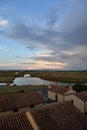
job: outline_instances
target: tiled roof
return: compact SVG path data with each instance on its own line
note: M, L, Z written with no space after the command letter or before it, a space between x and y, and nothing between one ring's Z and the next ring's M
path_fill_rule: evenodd
M87 129L87 119L84 115L83 113L82 113L69 102L64 102L66 103L53 103L50 105L48 105L43 108L39 110L33 110L31 111L31 115L32 115L34 119L37 124L38 127L39 125L39 130L83 130Z
M48 91L56 92L57 93L62 94L62 95L66 93L69 89L65 87L56 85L50 85L48 89Z
M24 93L19 93L7 95L0 96L0 111L4 111L13 109L14 108L19 108L28 106L35 105L41 103L45 102L44 101L44 100L38 92L28 92Z
M33 130L29 121L25 113L17 113L19 114L9 115L11 116L1 117L0 120L0 130Z
M76 93L75 95L79 98L84 101L87 101L87 91L83 91L83 92Z

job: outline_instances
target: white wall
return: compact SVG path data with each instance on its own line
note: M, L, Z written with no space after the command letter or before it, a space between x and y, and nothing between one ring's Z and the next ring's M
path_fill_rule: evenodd
M85 103L85 112L87 112L87 100Z
M55 97L56 93L49 91L48 92L48 98L55 101Z
M64 95L60 94L54 92L48 91L48 98L54 101L55 101L56 97L57 94L57 102L63 102L64 100Z
M64 95L58 94L58 102L64 102Z
M79 109L80 111L84 113L84 103L81 99L74 95L66 95L64 99L65 101L69 101L73 100L73 105Z

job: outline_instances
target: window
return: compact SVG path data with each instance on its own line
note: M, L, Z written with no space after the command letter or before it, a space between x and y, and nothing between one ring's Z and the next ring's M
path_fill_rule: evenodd
M71 101L72 105L74 101L73 100L72 98Z
M85 115L87 115L87 112L85 112Z
M56 93L55 100L57 103L57 99L58 97Z
M14 112L18 112L18 108L14 108L13 111Z
M31 104L30 108L34 108L36 106L32 105Z

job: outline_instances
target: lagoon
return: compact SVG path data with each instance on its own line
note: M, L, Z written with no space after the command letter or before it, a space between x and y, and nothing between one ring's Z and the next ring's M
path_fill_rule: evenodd
M45 85L56 84L62 86L69 86L70 84L70 83L54 82L55 81L44 80L40 78L36 77L18 77L13 80L13 83L10 84L10 86L17 85L15 86L29 85ZM72 86L74 84L72 83L71 83Z
M44 85L55 84L55 82L51 81L43 80L39 78L35 77L23 78L25 77L17 77L19 78L15 78L13 81L14 84L18 86L25 85Z

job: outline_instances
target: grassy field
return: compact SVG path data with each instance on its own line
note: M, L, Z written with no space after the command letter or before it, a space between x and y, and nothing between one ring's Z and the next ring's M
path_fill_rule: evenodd
M76 83L87 83L87 72L72 72L68 71L70 72L64 71L66 72L30 72L31 76L35 76L43 79L54 81L61 82Z
M31 72L27 71L27 72L22 71L17 74L15 74L15 71L2 71L4 72L0 72L0 82L2 82L10 84L13 80L13 79L17 77L24 76L24 74L28 73L31 74L32 77L37 77L48 80L52 81L61 82L76 83L87 83L87 71L85 72L80 71L78 72L71 72L73 71L69 72L71 71L60 72L62 71L58 72L57 71L55 72L39 71L29 71ZM3 94L7 94L19 92L30 91L40 90L43 89L47 89L47 86L11 86L13 87L6 86L2 86L4 87L0 87L0 95ZM76 85L75 88L77 87ZM81 89L81 86L80 87ZM87 86L86 87L87 89Z
M39 85L41 86L15 86L9 87L11 86L6 86L0 87L0 95L10 94L19 92L22 93L20 92L33 91L39 91L37 90L47 89L47 86L43 86Z
M0 77L0 83L8 83L8 84L12 82L14 78L15 77Z
M27 73L31 74L32 77L37 77L48 80L60 82L76 83L87 83L87 70L86 72L82 71L76 71L78 72L74 71L76 72L72 71L63 71L65 72L61 71L57 72L58 71L52 72L47 71L49 72L46 71L29 71L31 72L27 71L28 72L20 71L16 76L15 71L5 71L1 73L0 74L0 82L3 82L8 83L12 82L15 77L25 76L23 75Z
M0 73L0 83L2 83L2 82L10 84L12 81L13 83L13 80L17 77L23 76L25 73L26 72L20 72L17 74L15 74L15 71L4 71Z

